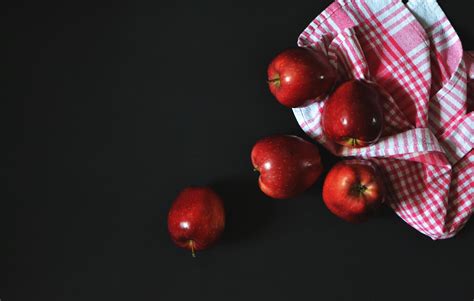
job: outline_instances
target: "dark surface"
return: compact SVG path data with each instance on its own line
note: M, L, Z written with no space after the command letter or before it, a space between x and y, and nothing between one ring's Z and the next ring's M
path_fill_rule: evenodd
M1 73L4 85L1 112L3 162L1 168L6 188L2 189L0 213L1 239L0 300L375 300L472 300L474 296L474 230L472 220L456 238L444 241L433 241L412 229L387 209L380 216L365 224L355 226L342 222L328 212L321 200L321 179L306 195L287 201L272 201L258 190L249 157L251 147L258 138L274 133L293 133L304 136L290 111L277 103L266 89L265 67L277 52L294 44L299 33L331 1L178 1L166 4L155 1L132 1L111 6L87 5L80 1L64 2L70 4L14 3L2 11L3 49L7 49ZM167 210L180 189L186 185L212 185L225 199L228 212L228 225L223 241L213 249L202 252L194 260L189 252L176 248L169 239L166 226ZM443 1L442 5L461 37L466 49L474 47L474 36L471 1ZM323 151L326 168L336 160Z

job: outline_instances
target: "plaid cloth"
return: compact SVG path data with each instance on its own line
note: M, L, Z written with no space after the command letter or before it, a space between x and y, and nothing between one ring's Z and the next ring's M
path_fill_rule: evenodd
M305 132L338 156L357 156L376 162L382 171L388 192L387 201L397 215L418 231L434 239L444 239L454 236L465 224L473 213L474 183L474 114L472 110L474 82L474 53L464 52L458 35L435 0L415 0L403 5L402 1L376 0L337 0L310 23L298 38L298 45L324 52L338 71L341 81L354 78L378 82L388 97L383 106L386 125L381 139L375 144L364 148L352 149L337 145L325 138L321 125L321 112L324 106L324 101L292 110L298 122Z

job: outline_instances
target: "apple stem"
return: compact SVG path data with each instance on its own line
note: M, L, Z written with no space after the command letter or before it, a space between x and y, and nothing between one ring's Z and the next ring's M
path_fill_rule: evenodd
M361 194L365 192L367 189L368 188L364 185L359 185L358 190L359 188L359 193L361 193Z
M194 258L196 257L195 252L194 246L194 242L195 241L191 240L190 239L189 244L191 248L192 256Z
M368 189L367 186L366 186L362 184L356 184L351 187L351 191L353 194L358 196L364 194L367 189Z
M271 79L267 80L268 83L271 84L275 85L276 87L280 87L280 77L278 77Z

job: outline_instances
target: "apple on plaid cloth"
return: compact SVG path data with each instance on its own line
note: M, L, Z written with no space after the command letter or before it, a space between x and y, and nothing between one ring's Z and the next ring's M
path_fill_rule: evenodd
M377 82L388 96L384 107L385 128L381 138L376 144L362 148L353 149L337 145L325 138L321 125L321 113L325 101L314 103L308 106L292 109L301 129L336 155L347 157L361 157L377 163L381 169L388 192L387 201L397 215L418 231L434 239L444 239L454 236L465 224L472 214L474 206L474 114L472 108L474 81L474 60L472 53L464 52L459 38L436 0L413 0L405 4L398 0L337 0L312 21L299 37L297 45L324 52L336 68L342 81L353 78Z

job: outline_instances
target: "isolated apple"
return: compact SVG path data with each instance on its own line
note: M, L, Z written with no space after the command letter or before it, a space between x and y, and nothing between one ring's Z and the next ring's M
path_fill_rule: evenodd
M279 135L260 139L254 146L251 153L251 160L255 170L260 172L258 183L261 190L267 195L273 198L279 199L290 198L302 192L314 184L320 175L323 169L318 149L315 145L296 136L286 135Z
M383 202L384 196L384 189L382 181L377 169L373 163L362 160L350 160L337 163L329 172L326 177L323 186L323 200L329 210L338 217L350 222L361 222L366 220L370 215Z
M336 77L336 72L324 54L304 48L292 48L282 52L275 57L270 64L267 71L268 75L268 82L270 90L280 103L291 108L307 105L315 101L328 93L335 83Z
M168 226L169 232L173 241L177 246L191 250L194 258L195 252L209 247L217 241L224 229L225 225L225 213L223 203L221 199L212 189L205 187L188 187L181 191L177 198L173 202L168 214Z
M385 97L380 91L377 85L363 80L352 80L346 82L339 86L329 98L325 102L321 118L323 131L327 138L334 142L345 146L354 147L363 147L375 143L380 137L382 133L384 123L382 105Z

